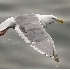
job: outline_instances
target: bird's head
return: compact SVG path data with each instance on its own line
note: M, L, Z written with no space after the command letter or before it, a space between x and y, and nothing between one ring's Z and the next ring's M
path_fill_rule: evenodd
M63 20L56 17L52 15L47 15L45 21L46 19L46 23L51 23L58 22L63 23L64 21Z
M57 22L63 23L64 21L63 20L56 17L52 15L37 15L37 16L40 20L42 25L44 26L48 26L47 25L52 23Z

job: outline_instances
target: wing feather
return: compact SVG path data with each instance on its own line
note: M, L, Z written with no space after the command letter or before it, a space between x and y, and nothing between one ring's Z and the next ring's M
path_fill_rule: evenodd
M19 36L21 36L22 39L24 39L24 40L26 43L30 43L30 46L33 47L36 50L42 54L45 54L52 57L54 56L55 61L59 62L59 58L58 59L57 53L55 48L54 41L52 40L51 36L46 32L46 30L42 27L42 25L41 26L39 20L37 19L37 17L32 16L34 20L32 21L32 19L29 20L28 18L25 23L22 24L18 24L16 25L15 29L18 32ZM35 20L34 18L36 18ZM25 17L25 16L22 16ZM31 20L31 21L30 20ZM20 22L20 21L19 22ZM24 22L24 21L23 21ZM30 21L30 22L29 22ZM56 60L57 59L57 60Z

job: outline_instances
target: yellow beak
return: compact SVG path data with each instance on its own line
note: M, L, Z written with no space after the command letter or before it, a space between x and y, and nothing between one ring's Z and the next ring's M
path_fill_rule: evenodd
M63 23L64 21L62 19L58 19L55 21Z

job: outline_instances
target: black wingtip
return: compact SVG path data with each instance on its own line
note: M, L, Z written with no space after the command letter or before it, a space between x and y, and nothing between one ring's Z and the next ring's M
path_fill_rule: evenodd
M60 63L60 61L56 52L55 54L53 49L53 54L54 60L58 63Z
M58 63L60 63L60 61L58 57L54 57L54 60Z

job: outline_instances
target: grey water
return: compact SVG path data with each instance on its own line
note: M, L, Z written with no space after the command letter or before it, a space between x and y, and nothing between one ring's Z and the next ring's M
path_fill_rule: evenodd
M64 20L64 24L56 23L49 25L46 29L46 31L50 34L53 39L55 43L56 48L59 56L60 60L61 63L59 64L49 57L47 57L43 55L42 55L36 51L27 44L24 41L24 40L19 37L15 30L11 29L9 29L7 33L3 36L0 37L0 69L6 69L4 68L8 69L8 68L12 69L16 68L14 69L69 69L70 67L70 0L0 0L0 23L4 21L6 19L10 17L22 14L31 13L35 13L44 14L53 15L59 18L65 19Z

